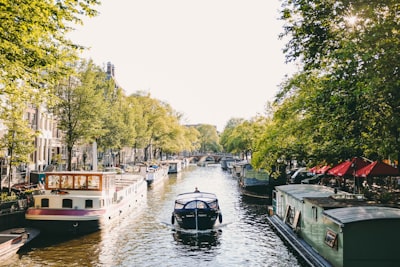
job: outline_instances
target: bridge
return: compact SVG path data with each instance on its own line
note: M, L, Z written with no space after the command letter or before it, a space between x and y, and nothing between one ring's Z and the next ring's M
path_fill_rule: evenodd
M192 155L184 157L188 159L190 163L197 163L206 162L219 163L222 158L227 157L233 157L232 155L228 154L201 154L197 155Z

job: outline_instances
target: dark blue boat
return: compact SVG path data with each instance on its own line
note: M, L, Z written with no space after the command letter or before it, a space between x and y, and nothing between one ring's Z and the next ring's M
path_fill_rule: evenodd
M174 210L172 214L171 221L172 225L176 221L181 228L186 229L205 230L213 228L218 218L219 223L222 223L222 216L219 205L218 200L215 194L211 193L201 192L190 192L188 193L183 193L178 195L175 201Z

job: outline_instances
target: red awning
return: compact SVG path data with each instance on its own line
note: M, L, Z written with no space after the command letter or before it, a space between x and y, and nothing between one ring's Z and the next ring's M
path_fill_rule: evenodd
M332 168L328 165L327 165L325 166L324 166L316 170L316 173L319 174L324 174L330 169Z
M370 164L370 163L363 159L361 158L355 157L350 161L345 161L337 165L330 169L327 173L331 175L338 176L342 177L346 175L347 176L355 175L355 172L360 169Z
M399 175L399 171L397 168L393 167L392 166L382 162L381 162L376 161L372 163L358 170L357 169L356 176L359 177L370 177L389 176L397 176Z
M308 170L308 172L313 173L317 173L317 170L321 167L317 166L315 166L311 168Z

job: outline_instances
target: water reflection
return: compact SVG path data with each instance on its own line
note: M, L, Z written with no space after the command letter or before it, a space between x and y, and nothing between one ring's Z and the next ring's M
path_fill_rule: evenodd
M211 249L212 247L216 247L220 244L219 237L222 233L222 230L201 231L195 231L191 232L187 231L183 231L177 230L179 231L173 231L172 235L174 239L177 243L177 245L183 245L186 250L190 245L190 248L195 250L198 249L202 249L206 248Z

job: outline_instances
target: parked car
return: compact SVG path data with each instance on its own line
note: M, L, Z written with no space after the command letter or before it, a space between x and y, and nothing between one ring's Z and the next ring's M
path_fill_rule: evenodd
M321 180L322 179L324 178L325 174L318 174L311 177L312 178L307 178L301 181L302 184L318 184Z
M302 180L309 178L310 178L315 175L314 174L310 172L308 172L306 167L301 167L303 168L300 168L291 176L290 183L294 184L298 184L301 183Z

